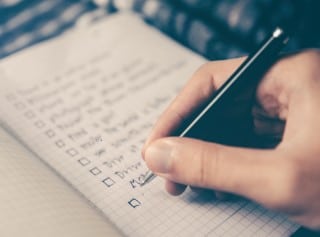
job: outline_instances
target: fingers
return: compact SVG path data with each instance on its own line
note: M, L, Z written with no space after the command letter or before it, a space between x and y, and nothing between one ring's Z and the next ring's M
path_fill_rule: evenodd
M209 99L209 98L213 93L231 74L241 63L245 59L243 58L231 59L233 60L211 62L204 65L197 71L181 92L161 116L155 125L142 150L142 154L144 154L146 147L154 140L158 138L170 135L178 126L198 108Z
M288 107L294 101L300 101L302 97L307 96L308 93L302 93L310 91L310 87L315 86L315 81L317 81L319 70L319 66L318 64L320 56L320 51L307 51L303 53L291 55L283 58L274 65L266 74L257 89L257 101L269 118L279 118L285 121L288 116ZM294 108L298 106L293 106Z
M282 141L272 150L262 150L225 146L187 138L161 137L169 135L174 128L194 111L198 104L206 100L210 95L229 75L240 62L240 59L233 61L235 67L231 68L227 61L209 64L199 70L176 99L162 116L156 125L144 148L144 158L149 168L158 175L166 179L166 187L169 192L176 195L184 191L186 185L244 196L261 204L268 208L283 212L298 222L313 228L319 228L320 224L319 217L320 210L319 201L319 160L320 102L320 92L319 68L320 56L319 52L308 52L285 58L278 62L264 77L257 89L258 110L252 112L257 134L276 138L283 133ZM223 68L230 67L228 71Z
M230 147L209 143L187 138L171 138L159 139L149 145L145 153L145 160L149 168L158 175L165 178L173 183L168 182L169 188L168 192L177 194L182 191L174 183L179 183L227 192L245 196L261 203L271 202L270 193L278 192L276 183L281 182L283 173L277 166L280 159L276 159L275 155L275 151L238 148Z
M187 185L176 183L169 180L166 180L165 187L168 193L172 194L170 195L176 195L174 196L182 194L185 190L187 186Z
M314 133L318 125L319 118L315 116L319 110L319 92L320 88L319 79L319 71L320 51L313 50L285 57L273 66L261 82L257 89L257 101L265 113L266 117L273 119L278 119L286 121L283 139L283 144L292 143L293 138L300 144L303 133L305 138ZM280 131L281 127L273 127L275 133ZM263 129L261 125L265 126L267 124L257 124ZM301 131L301 125L305 128ZM303 126L305 125L313 125L311 126ZM264 128L265 131L269 128Z
M255 134L266 137L271 137L280 139L282 136L284 129L285 125L285 121L275 118L270 117L262 108L258 106L254 106L252 110L254 129Z

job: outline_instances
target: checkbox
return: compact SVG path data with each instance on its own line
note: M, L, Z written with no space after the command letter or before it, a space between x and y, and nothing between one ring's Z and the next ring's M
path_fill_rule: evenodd
M61 140L57 140L59 141L55 141L57 142L55 143L58 148L61 148L65 146L65 145L64 141Z
M78 151L73 148L71 148L66 151L67 153L68 154L73 157L77 155L78 153Z
M45 125L46 124L42 121L40 120L35 122L35 126L38 128L43 128Z
M101 181L108 187L110 187L114 185L115 183L115 182L112 178L108 177L109 178L105 178L104 180Z
M97 175L101 173L102 172L99 168L95 167L91 169L90 168L90 172L94 175Z
M88 158L84 157L83 157L77 161L83 166L85 166L91 163L91 162Z
M6 97L8 101L12 101L16 99L15 95L13 94L8 94Z
M141 202L135 198L132 198L128 203L131 207L135 208L141 205Z
M28 111L25 113L25 117L28 117L26 118L31 119L35 117L35 115L32 111Z
M55 136L55 132L52 130L50 129L45 132L48 137L51 138Z
M16 109L21 110L25 108L25 105L23 103L19 102L18 103L14 103L16 104L14 105Z

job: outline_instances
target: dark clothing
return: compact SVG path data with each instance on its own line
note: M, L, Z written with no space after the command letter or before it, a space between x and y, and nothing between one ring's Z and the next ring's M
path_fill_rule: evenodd
M151 24L186 46L210 59L219 59L230 58L246 54L254 49L276 25L289 19L295 25L296 34L285 50L290 51L305 48L320 47L320 33L319 29L320 15L320 0L285 0L281 1L277 0L133 0L133 5L127 6L140 14ZM79 1L73 0L44 0L40 1L34 0L16 0L11 4L0 3L0 59L14 52L43 40L57 35L72 26L84 14L99 9L105 15L115 12L121 7L117 0L106 0L104 5L99 7L94 1L86 0Z

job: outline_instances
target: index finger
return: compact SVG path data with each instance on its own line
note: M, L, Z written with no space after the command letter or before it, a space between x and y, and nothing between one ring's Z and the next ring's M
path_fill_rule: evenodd
M242 62L245 58L237 58L235 59L211 62L205 64L195 73L187 84L160 117L154 126L142 149L142 155L144 156L145 148L153 141L162 137L170 136L171 133L187 118L196 110L208 100L215 90L221 86Z

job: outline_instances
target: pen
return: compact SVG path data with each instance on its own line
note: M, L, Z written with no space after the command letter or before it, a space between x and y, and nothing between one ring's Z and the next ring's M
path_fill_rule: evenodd
M221 115L221 109L235 104L235 96L244 91L251 90L252 94L253 94L255 87L264 74L276 61L279 55L280 50L285 46L289 38L289 34L284 27L277 27L267 39L262 43L260 47L245 60L228 79L218 90L213 93L207 104L201 107L189 121L185 121L174 134L180 137L188 137L211 140L225 144L234 145L240 145L231 139L227 140L225 137L236 137L232 134L239 133L246 133L246 128L250 122L249 118L245 118L241 121L233 121L229 118L225 117ZM155 173L150 172L145 178L143 183L140 185L142 186L148 183L156 177ZM240 105L246 108L250 108L252 105ZM246 139L244 138L241 145L246 145ZM213 133L208 132L208 127L214 131ZM209 136L213 134L213 139ZM250 139L250 135L247 135L248 139ZM237 126L243 129L237 129ZM225 127L221 125L225 123ZM242 121L244 125L240 124Z

